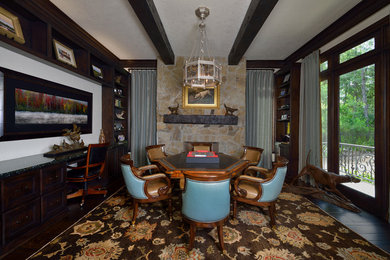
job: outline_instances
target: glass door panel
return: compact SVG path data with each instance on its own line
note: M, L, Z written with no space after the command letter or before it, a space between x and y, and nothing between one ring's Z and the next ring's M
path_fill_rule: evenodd
M324 80L320 82L321 104L321 117L322 137L322 167L324 170L328 170L328 80Z
M351 175L360 179L361 183L345 183L344 185L375 198L375 102L375 64L372 64L346 73L339 76L339 175Z

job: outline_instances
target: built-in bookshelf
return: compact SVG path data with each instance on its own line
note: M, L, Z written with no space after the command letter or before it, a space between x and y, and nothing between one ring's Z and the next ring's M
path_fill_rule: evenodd
M287 158L289 160L288 171L286 178L288 180L293 178L297 174L298 168L299 130L299 99L300 69L300 64L294 64L287 69L281 71L275 75L275 119L275 141L279 144L280 150L280 155Z

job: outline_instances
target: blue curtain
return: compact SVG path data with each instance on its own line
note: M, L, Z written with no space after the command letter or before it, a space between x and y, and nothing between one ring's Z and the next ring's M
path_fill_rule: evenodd
M131 73L131 145L131 156L134 162L137 167L147 164L145 148L146 146L156 144L156 107L157 85L157 74L156 70L133 70Z
M301 67L300 99L299 126L299 172L306 165L306 158L310 150L309 163L320 167L322 166L321 159L321 105L320 94L319 71L319 51L317 50L303 59Z
M273 117L274 111L273 107L274 93L274 75L272 70L247 70L246 91L246 145L251 146L259 147L264 149L261 160L262 164L262 167L268 168L272 168L272 150L273 152L272 135Z

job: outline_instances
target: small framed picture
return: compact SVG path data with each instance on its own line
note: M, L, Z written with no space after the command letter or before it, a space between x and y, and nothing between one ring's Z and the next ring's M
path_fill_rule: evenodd
M19 43L24 44L25 42L23 34L18 17L1 7L0 8L0 34L6 35L8 37Z
M93 75L98 78L103 79L103 76L102 69L94 65L92 65L92 67Z
M68 47L54 39L53 38L53 42L55 51L56 58L60 61L70 65L76 68L77 68L76 61L74 55L74 53L72 49Z

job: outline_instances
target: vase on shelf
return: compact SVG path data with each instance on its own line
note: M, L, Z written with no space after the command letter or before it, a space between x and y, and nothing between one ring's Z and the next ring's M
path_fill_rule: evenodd
M99 139L99 143L105 143L106 141L103 129L101 129L100 132Z

